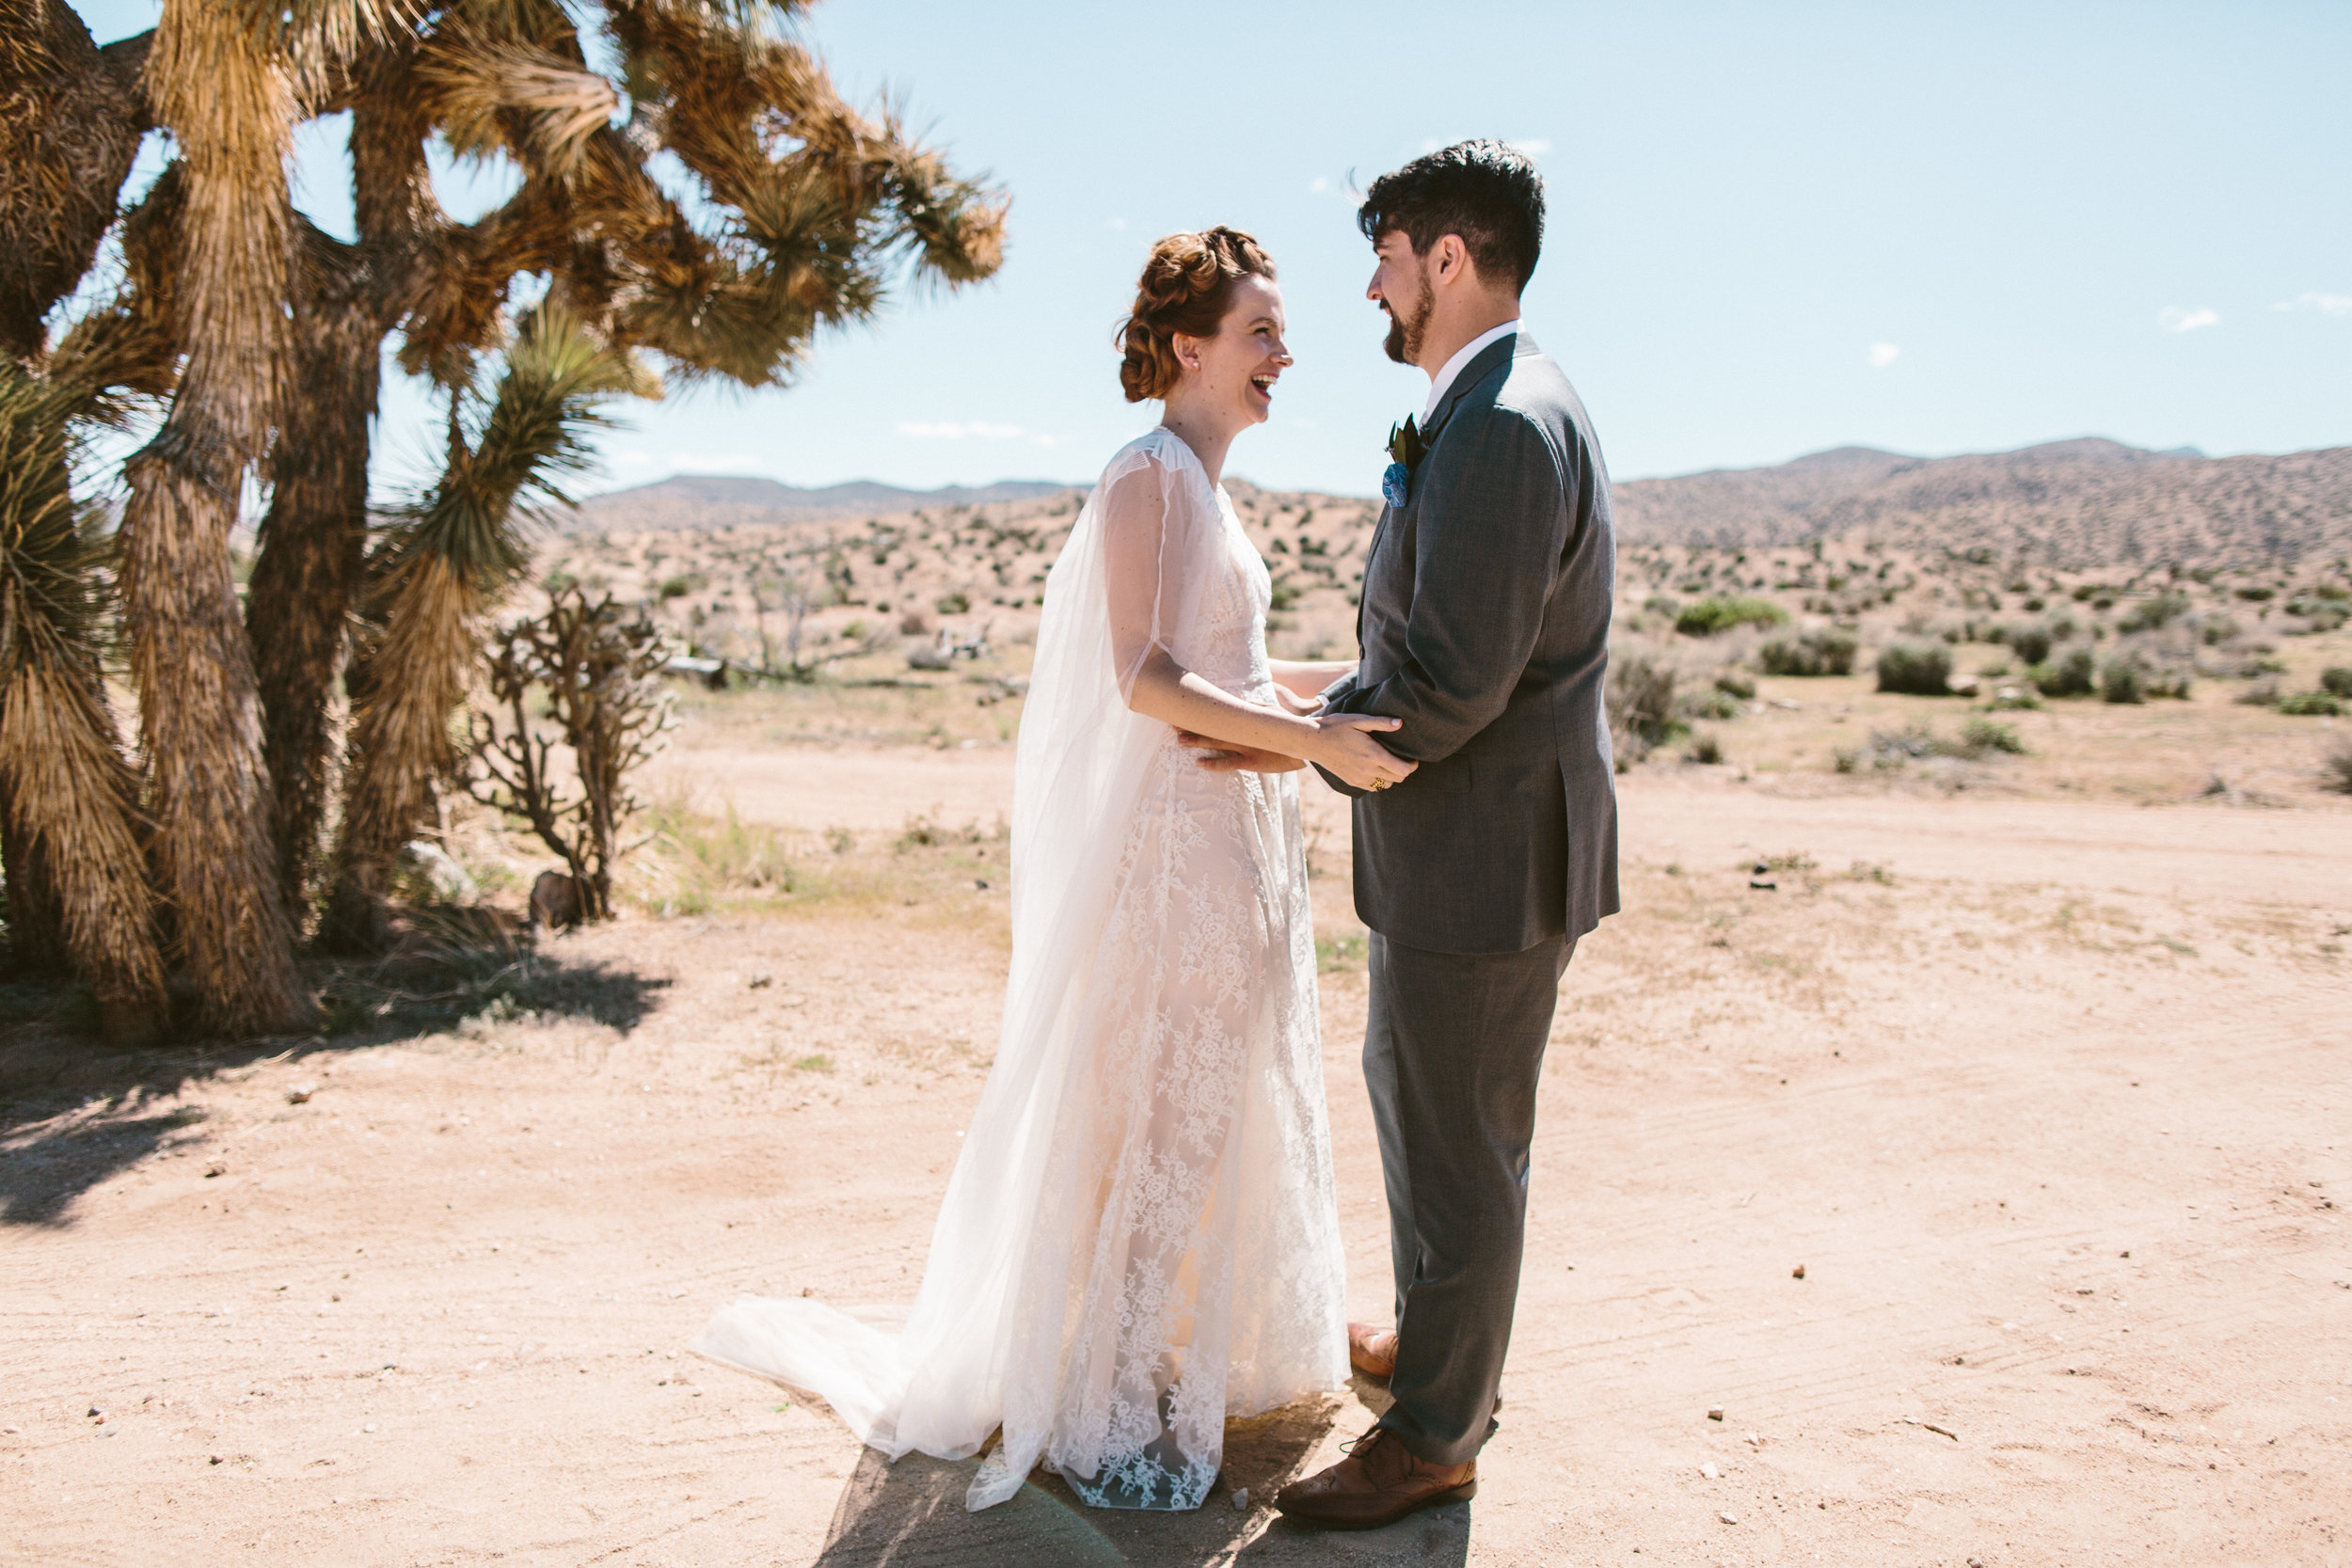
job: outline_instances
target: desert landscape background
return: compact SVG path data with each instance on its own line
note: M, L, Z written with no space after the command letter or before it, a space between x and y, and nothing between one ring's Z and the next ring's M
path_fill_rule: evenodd
M824 1411L685 1351L711 1309L742 1290L883 1305L911 1298L958 1136L993 1054L1003 971L1010 766L1043 577L1083 495L1044 482L942 495L789 493L762 482L682 479L591 501L545 538L534 574L648 605L679 649L679 727L645 782L647 832L612 925L532 940L519 919L545 852L476 807L453 807L415 927L389 959L314 966L332 1022L318 1036L107 1055L88 1043L85 998L13 987L0 1043L1 1562L1231 1563L2329 1563L2352 1561L2352 1269L2341 1204L2352 1173L2352 450L2220 460L2079 442L1933 461L1847 449L1767 469L1620 484L1616 705L1628 908L1582 944L1565 986L1543 1090L1530 1255L1503 1413L1477 1501L1355 1538L1294 1531L1265 1506L1281 1481L1328 1462L1380 1405L1369 1383L1233 1428L1220 1489L1196 1515L1104 1515L1042 1477L1006 1509L965 1516L961 1466L865 1454ZM1308 781L1327 1070L1356 1316L1379 1317L1388 1294L1377 1158L1355 1059L1365 999L1343 801ZM1347 657L1372 503L1232 483L1235 506L1276 573L1278 655Z

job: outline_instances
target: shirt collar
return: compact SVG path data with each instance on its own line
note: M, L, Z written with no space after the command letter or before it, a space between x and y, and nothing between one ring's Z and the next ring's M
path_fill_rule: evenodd
M1435 414L1459 373L1477 354L1502 338L1517 333L1520 325L1519 320L1514 319L1490 329L1467 343L1451 357L1434 378L1422 417L1424 426Z

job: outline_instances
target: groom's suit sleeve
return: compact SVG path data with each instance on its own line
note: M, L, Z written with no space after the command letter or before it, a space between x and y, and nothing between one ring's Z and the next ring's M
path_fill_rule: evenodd
M1565 549L1569 515L1565 465L1540 425L1514 408L1494 405L1461 410L1428 460L1427 489L1416 504L1414 573L1402 664L1384 679L1342 693L1332 705L1335 711L1383 715L1403 720L1402 728L1378 739L1397 754L1426 764L1449 757L1502 714L1534 654Z

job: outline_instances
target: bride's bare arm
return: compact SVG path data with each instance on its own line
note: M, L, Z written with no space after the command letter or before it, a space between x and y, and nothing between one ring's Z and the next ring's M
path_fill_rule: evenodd
M1316 762L1360 788L1398 782L1408 776L1416 765L1389 752L1367 733L1396 728L1395 721L1355 715L1320 718L1288 714L1238 699L1181 666L1156 644L1146 652L1127 695L1130 709L1168 723L1182 732L1238 747L1254 753Z
M1414 765L1381 747L1367 731L1394 729L1392 721L1374 716L1312 717L1243 701L1177 663L1166 645L1193 610L1185 574L1203 570L1193 540L1169 536L1177 522L1168 515L1168 476L1155 464L1145 464L1113 483L1105 509L1105 576L1113 655L1130 709L1184 731L1257 752L1315 762L1359 787L1371 787L1407 777Z

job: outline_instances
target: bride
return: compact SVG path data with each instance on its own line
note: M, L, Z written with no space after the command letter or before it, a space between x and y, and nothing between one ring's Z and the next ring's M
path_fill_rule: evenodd
M896 1334L814 1301L744 1298L713 1316L697 1351L823 1398L862 1440L886 1454L969 1458L1001 1432L966 1494L973 1511L1010 1498L1041 1458L1091 1505L1168 1510L1198 1508L1216 1479L1225 1421L1341 1385L1346 1372L1343 1290L1321 1071L1312 931L1294 770L1312 760L1360 788L1386 787L1412 770L1369 736L1395 720L1315 717L1318 692L1350 666L1269 660L1263 644L1270 581L1218 482L1233 436L1267 418L1275 381L1289 363L1274 266L1250 236L1224 227L1163 238L1152 249L1121 337L1127 401L1163 400L1162 424L1114 454L1050 575L1017 752L1012 847L1012 950L1000 1047L942 1205L920 1292ZM1211 771L1179 734L1220 741L1263 771Z

